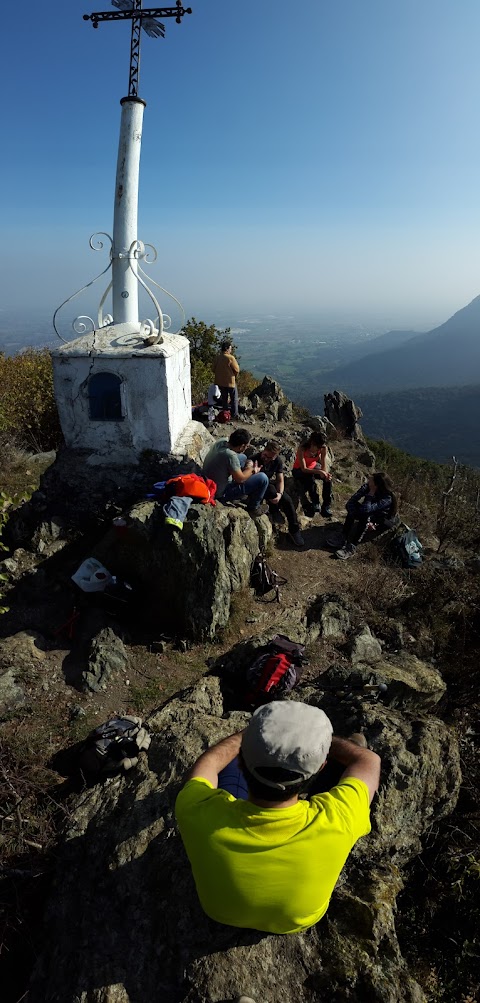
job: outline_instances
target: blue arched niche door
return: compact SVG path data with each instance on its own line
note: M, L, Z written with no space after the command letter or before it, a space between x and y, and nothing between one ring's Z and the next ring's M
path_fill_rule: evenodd
M89 378L88 385L89 411L90 419L100 421L119 421L124 419L126 414L125 401L125 385L119 376L109 372L99 372L94 374Z

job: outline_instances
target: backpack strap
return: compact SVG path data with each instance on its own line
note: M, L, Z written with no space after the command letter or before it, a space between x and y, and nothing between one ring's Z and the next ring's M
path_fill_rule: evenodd
M280 587L285 585L288 583L288 579L280 577L272 568L272 575L274 579L270 591L274 591L273 597L269 599L264 596L256 596L257 601L265 603L280 602Z

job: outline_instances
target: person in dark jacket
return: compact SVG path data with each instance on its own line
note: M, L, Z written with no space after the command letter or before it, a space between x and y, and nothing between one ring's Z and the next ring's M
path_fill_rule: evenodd
M342 543L341 548L336 551L336 558L347 561L355 552L356 546L363 538L368 529L390 528L394 525L398 509L397 501L390 478L384 472L376 472L369 477L367 482L346 502L347 516L337 543Z
M267 475L269 482L264 498L268 505L270 515L275 524L283 521L280 513L283 512L287 519L289 536L296 547L304 547L304 542L293 501L289 494L285 492L284 475L284 461L280 454L280 445L276 440L270 439L266 444L263 449L252 458L254 463Z

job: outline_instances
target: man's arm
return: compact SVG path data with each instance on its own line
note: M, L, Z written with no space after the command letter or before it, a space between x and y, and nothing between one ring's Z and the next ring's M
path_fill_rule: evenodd
M260 468L257 463L248 459L243 470L239 467L231 471L232 480L236 483L240 484L247 480L255 473L259 472Z
M334 736L332 740L329 755L346 768L339 781L347 777L352 777L362 780L369 789L369 799L371 803L379 785L381 761L380 757L371 750L360 747L351 741Z
M235 358L232 354L228 356L230 368L234 374L234 375L238 375L240 370L239 366Z
M242 739L243 731L241 731L225 738L202 754L185 776L185 782L195 777L200 777L210 782L214 788L218 788L218 775L239 753Z
M332 478L329 472L327 467L328 453L327 446L322 446L320 453L320 463L321 471L324 476L324 480L331 480Z

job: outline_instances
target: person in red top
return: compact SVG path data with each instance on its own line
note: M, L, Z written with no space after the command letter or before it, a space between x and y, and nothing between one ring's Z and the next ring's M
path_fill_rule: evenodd
M332 476L328 469L328 452L325 435L319 432L312 432L308 439L301 444L297 452L293 467L293 477L304 495L308 495L314 513L320 512L323 517L331 519L332 513L331 507L332 497ZM322 506L320 502L317 480L322 480Z

